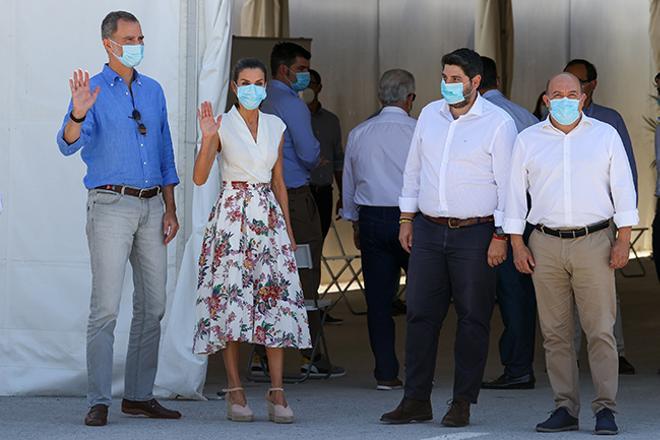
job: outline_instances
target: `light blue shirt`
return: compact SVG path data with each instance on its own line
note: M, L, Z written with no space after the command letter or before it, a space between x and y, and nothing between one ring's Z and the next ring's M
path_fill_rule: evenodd
M511 116L515 123L518 133L531 126L539 122L539 121L533 114L523 107L509 100L497 89L491 89L481 95L486 99L504 110Z
M357 126L349 133L344 160L343 177L343 199L342 218L356 222L359 218L359 206L398 207L398 200L403 182L403 175L417 121L399 107L387 106L382 109L378 115L374 116Z
M278 116L286 124L287 128L284 134L283 157L284 180L287 188L299 188L309 183L311 170L319 163L320 155L320 145L313 132L310 111L304 102L291 87L278 80L273 79L268 82L267 89L267 97L261 107L261 111Z
M106 64L101 72L90 79L90 91L100 86L100 92L95 103L88 112L82 125L79 139L69 145L64 139L64 129L69 120L69 113L72 108L72 102L57 135L57 143L60 150L64 155L69 156L81 149L81 157L88 169L83 181L87 188L91 189L104 185L124 185L137 188L147 188L158 186L177 185L179 181L175 166L172 142L167 116L166 102L161 86L154 80L135 71L132 86L133 101L127 86L119 75ZM135 120L131 118L134 108L140 112L142 122L147 129L146 135L140 134Z
M621 138L631 168L635 189L637 192L638 184L638 176L633 149L630 137L624 121L620 114L615 110L592 102L590 106L582 111L587 115L587 116L609 124L615 128Z

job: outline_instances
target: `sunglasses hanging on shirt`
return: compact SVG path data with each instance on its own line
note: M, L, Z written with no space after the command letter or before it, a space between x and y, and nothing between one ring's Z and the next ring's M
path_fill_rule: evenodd
M147 130L146 126L142 123L141 119L141 115L139 111L136 109L134 109L130 118L135 120L137 124L139 133L146 136L147 132Z

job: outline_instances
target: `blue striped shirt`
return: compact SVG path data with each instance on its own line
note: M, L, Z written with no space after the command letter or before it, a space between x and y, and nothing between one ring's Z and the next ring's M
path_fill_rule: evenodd
M135 71L131 89L133 94L119 75L106 64L101 72L90 79L90 89L92 93L98 85L100 92L95 103L88 112L82 125L80 138L69 145L64 139L64 129L69 120L69 113L73 107L71 102L61 128L57 135L57 143L60 150L64 155L69 156L81 149L81 157L88 169L83 182L88 189L110 184L144 188L158 186L177 185L179 181L175 166L173 148L167 116L166 102L162 88L156 81ZM141 120L147 129L146 135L139 134L137 122L131 118L134 108L138 110L141 116Z

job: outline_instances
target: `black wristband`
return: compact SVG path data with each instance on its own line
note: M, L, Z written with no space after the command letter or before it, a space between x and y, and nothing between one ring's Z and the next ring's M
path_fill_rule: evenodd
M69 115L69 118L74 122L79 124L85 121L86 117L86 115L79 119L77 118L73 115L73 111L71 111Z

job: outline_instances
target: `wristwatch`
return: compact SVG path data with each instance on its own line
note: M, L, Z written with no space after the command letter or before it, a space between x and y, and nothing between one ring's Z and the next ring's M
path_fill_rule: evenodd
M506 238L509 236L505 232L501 226L499 226L495 228L494 236L495 235L501 238Z
M86 113L82 118L76 118L73 114L73 110L70 111L69 117L72 121L79 124L85 121L86 117Z

